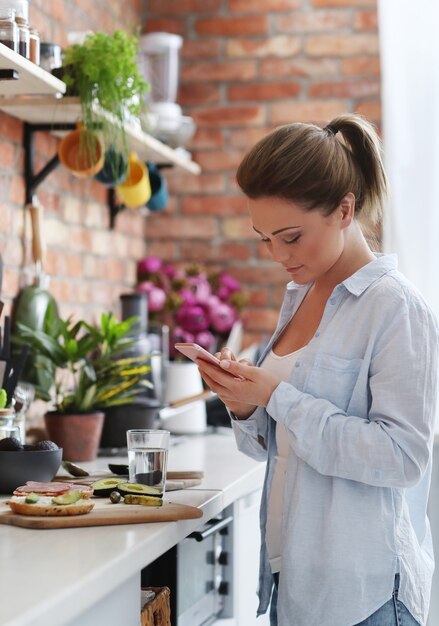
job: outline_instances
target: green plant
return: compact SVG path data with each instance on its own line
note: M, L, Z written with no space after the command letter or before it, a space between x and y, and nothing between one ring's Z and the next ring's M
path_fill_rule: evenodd
M151 369L144 357L127 356L133 341L129 334L136 317L120 322L116 320L113 313L101 315L100 325L96 327L84 321L73 322L70 318L56 321L49 332L33 329L20 323L17 324L17 337L20 341L30 343L36 354L43 356L54 366L51 389L49 393L41 389L37 390L40 398L52 401L56 412L65 414L70 413L86 413L131 401L146 387L152 387L146 376Z
M68 87L77 92L81 102L82 120L85 127L90 130L102 129L106 145L116 144L119 136L122 141L124 151L127 151L126 140L123 124L127 112L138 116L141 105L141 95L150 88L139 73L137 62L139 44L137 36L118 30L111 34L99 32L87 35L83 43L70 46L64 50L64 80ZM107 120L96 110L95 103L116 118L116 123Z

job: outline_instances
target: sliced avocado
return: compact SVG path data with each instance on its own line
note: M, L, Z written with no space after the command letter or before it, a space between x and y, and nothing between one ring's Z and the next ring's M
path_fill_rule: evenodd
M129 471L129 468L127 464L108 464L108 467L111 472L117 475L128 475Z
M92 485L93 490L93 495L99 497L109 497L112 491L113 491L117 488L119 484L126 482L126 479L120 478L105 478L94 482Z
M34 493L31 493L26 496L25 501L26 504L34 504L38 502L39 498L38 494Z
M157 489L144 484L136 483L122 482L117 486L117 490L123 495L130 494L138 494L157 498L161 498L163 494Z
M133 504L147 506L154 506L159 507L163 505L163 500L160 498L153 496L153 497L145 495L140 495L128 494L124 496L124 500L125 504Z
M79 490L73 490L52 498L52 503L59 505L66 505L73 504L81 499L81 494Z
M78 477L89 476L89 472L84 469L81 467L69 461L62 461L62 467L73 476Z

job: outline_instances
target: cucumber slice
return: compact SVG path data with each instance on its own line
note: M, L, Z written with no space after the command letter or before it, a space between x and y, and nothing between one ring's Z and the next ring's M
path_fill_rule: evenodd
M25 498L25 503L28 504L34 504L38 502L39 498L38 494L34 493L29 493Z

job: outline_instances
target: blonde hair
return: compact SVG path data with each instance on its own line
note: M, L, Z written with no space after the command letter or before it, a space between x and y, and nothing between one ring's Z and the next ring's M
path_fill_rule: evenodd
M387 192L387 180L382 161L380 140L373 125L361 116L354 114L344 114L334 118L324 129L312 124L294 123L278 127L262 139L245 155L237 170L237 182L244 193L250 198L277 197L293 201L309 211L319 208L326 216L333 212L347 193L352 192L356 197L355 215L364 226L374 226L380 221Z

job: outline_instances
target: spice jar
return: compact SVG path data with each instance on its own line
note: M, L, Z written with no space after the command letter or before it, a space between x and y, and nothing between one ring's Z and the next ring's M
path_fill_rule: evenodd
M22 438L19 425L15 422L15 412L13 407L8 407L10 408L0 409L0 440L9 437L13 437L21 441Z
M19 34L17 25L15 21L15 10L10 8L4 9L0 8L0 43L1 43L16 52L19 52Z
M15 20L17 24L19 33L19 54L28 59L30 58L30 35L28 22L25 18L16 16Z
M30 54L29 58L35 65L40 65L40 37L38 31L33 28L29 28L30 50Z

